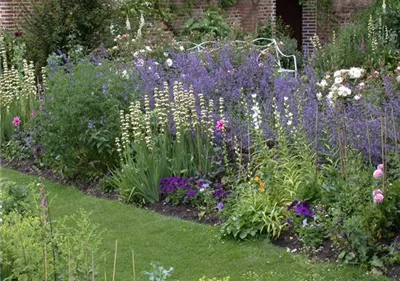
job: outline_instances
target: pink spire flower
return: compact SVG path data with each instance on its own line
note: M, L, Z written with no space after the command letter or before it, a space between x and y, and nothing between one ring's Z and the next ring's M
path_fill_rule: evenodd
M17 117L14 117L12 123L14 127L19 127L21 123L21 120L19 116L15 116Z
M33 119L36 115L36 113L33 109L31 112L31 116Z
M373 200L375 204L379 204L383 202L384 198L385 197L381 194L376 194L373 198Z
M378 169L374 171L373 176L375 179L379 179L383 177L384 174L382 170Z
M215 126L216 131L220 131L224 129L224 120L220 119L222 120L218 120L217 123L216 128Z
M374 197L379 194L383 195L383 191L381 189L377 189L373 191L372 196Z
M384 165L383 164L379 164L377 167L377 170L382 170L383 172L384 168Z

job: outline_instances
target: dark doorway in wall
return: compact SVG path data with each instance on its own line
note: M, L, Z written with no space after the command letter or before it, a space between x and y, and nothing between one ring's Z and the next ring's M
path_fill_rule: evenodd
M298 46L299 51L302 46L302 7L299 3L299 0L276 0L276 17L282 19L285 24L290 26L293 31L293 36L297 40Z

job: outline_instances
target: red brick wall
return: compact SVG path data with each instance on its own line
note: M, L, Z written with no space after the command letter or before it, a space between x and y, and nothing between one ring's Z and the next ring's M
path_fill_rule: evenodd
M351 22L352 18L355 13L360 11L369 5L376 1L374 0L333 0L332 4L336 21L341 25L343 25ZM329 26L326 24L320 25L318 27L318 34L322 42L330 41L331 34L333 30L334 26Z
M21 13L21 7L29 1L27 0L0 0L0 28L15 29L17 25L18 21L18 17Z
M244 30L251 31L255 31L259 23L264 25L268 19L275 20L275 4L277 0L237 0L237 4L227 9L228 18L230 21L241 25ZM317 26L316 13L316 8L309 4L303 8L303 44L306 49L310 46L310 37L317 33L321 37L322 41L328 40L332 31L332 27L324 25ZM341 24L345 24L351 21L352 15L361 9L375 1L373 0L333 0L333 6L337 20ZM0 0L0 26L4 28L15 29L21 3L25 3L29 0ZM218 4L220 0L197 0L191 12L192 18L198 18L202 16L206 7L210 4ZM174 23L174 26L181 29L188 16L181 15ZM178 6L184 6L186 0L171 0L171 2ZM311 1L318 1L316 0L308 0Z

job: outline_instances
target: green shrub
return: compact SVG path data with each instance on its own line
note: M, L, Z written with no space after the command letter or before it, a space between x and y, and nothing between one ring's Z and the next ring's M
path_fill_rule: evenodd
M44 133L41 141L46 151L44 155L44 161L67 177L79 177L89 179L105 174L117 164L118 158L114 147L115 139L119 134L119 111L126 108L130 101L137 98L132 81L124 78L123 73L106 60L101 65L79 64L75 66L61 67L52 74L50 71L47 86L47 101L41 119Z
M31 0L26 4L30 7L25 9L26 15L23 20L22 25L24 31L23 36L26 42L29 51L28 55L30 60L34 61L37 67L45 66L47 56L59 49L67 52L71 47L77 44L83 46L86 50L91 50L99 45L103 38L107 36L106 30L110 25L109 20L113 12L112 5L109 1L103 0L74 0L68 1L54 0L35 1Z

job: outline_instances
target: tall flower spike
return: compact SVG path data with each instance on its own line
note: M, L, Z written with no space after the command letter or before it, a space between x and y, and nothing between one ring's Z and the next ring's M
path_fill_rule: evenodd
M145 124L146 134L145 139L147 147L150 150L152 150L152 138L151 119L151 112L149 96L147 95L145 95Z

